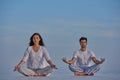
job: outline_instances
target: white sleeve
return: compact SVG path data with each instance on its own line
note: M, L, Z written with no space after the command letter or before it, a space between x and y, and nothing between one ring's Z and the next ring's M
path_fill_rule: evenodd
M25 52L22 60L25 62L28 60L29 55L30 51L28 47Z
M43 54L45 58L48 62L49 59L50 61L51 59L47 50L44 46L43 49Z
M77 55L78 51L76 51L73 53L73 57L77 58Z
M95 57L95 55L93 51L89 52L91 53L91 57Z

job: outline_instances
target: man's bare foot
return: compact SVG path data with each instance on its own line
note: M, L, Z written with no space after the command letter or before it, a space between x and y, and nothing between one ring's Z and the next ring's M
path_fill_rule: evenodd
M47 76L49 74L42 73L40 74L38 75L40 76Z
M90 76L94 76L94 73L89 74L91 75L87 75Z
M94 76L94 73L91 73L90 76Z
M84 72L74 72L74 75L77 76L86 76L86 73Z

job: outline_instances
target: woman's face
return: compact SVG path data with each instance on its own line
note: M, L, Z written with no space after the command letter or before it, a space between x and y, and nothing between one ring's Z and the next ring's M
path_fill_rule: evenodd
M39 44L40 38L38 35L34 35L33 38L33 43L35 44Z

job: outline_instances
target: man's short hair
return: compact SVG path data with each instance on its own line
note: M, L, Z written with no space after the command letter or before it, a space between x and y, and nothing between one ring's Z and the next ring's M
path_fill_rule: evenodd
M83 40L86 40L87 43L87 38L85 37L81 37L79 40L80 43L82 39Z

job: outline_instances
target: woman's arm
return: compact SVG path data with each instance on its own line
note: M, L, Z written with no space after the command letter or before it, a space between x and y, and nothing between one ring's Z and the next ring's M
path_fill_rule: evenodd
M68 60L65 58L61 59L64 60L62 61L68 64L73 64L76 60L76 58L74 57L70 60Z
M59 69L56 67L57 66L53 64L50 57L48 52L46 48L45 47L41 48L43 49L43 54L46 60L51 67L55 69Z
M59 69L56 67L57 66L53 64L51 60L49 60L47 61L50 66L55 69Z
M94 57L92 57L93 62L96 64L102 64L105 60L105 58L100 58L102 59L98 60Z
M16 66L15 65L14 71L18 71L21 66L25 63L22 59L19 64Z
M25 52L23 59L21 60L17 66L15 66L14 71L18 71L21 66L28 60L30 51L31 49L31 47L28 47Z

